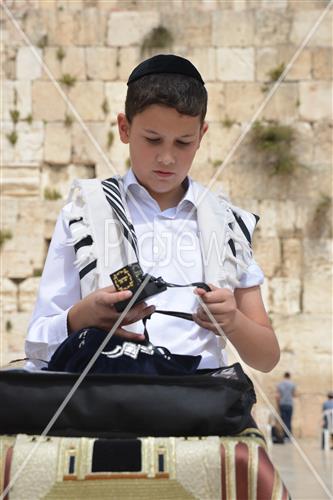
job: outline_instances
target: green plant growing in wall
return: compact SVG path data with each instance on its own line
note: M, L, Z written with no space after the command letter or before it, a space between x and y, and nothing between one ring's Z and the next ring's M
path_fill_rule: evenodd
M23 120L25 121L29 124L31 125L33 120L33 117L31 113L29 114L28 114L26 118Z
M107 147L109 150L112 146L114 141L114 135L113 131L109 131L107 135Z
M53 188L46 187L44 190L44 196L45 200L54 201L62 198L62 197L59 191Z
M64 51L63 47L59 47L56 52L56 57L59 62L60 62L65 58L66 54L65 49Z
M110 111L110 109L109 104L106 98L103 101L102 105L101 106L103 112L106 116Z
M261 88L261 91L264 93L268 91L271 87L271 84L277 81L283 73L285 69L285 64L283 61L281 64L272 69L267 72L267 76L269 77L269 81L264 83Z
M231 128L236 122L228 117L228 115L226 115L226 116L222 121L222 123L223 127L227 128Z
M36 268L38 269L34 269L33 272L33 277L40 277L42 275L42 271L44 271L40 268Z
M44 34L38 41L36 45L37 45L37 47L41 49L45 48L48 44L48 38L47 34Z
M66 74L63 74L59 81L64 85L69 88L70 88L74 86L76 82L76 77L73 76L68 73L64 73Z
M74 121L72 116L68 114L65 115L64 124L66 128L70 128L72 126L73 122Z
M280 77L283 73L285 69L285 64L283 61L281 64L276 67L272 69L267 73L270 79L270 82L276 82Z
M16 142L17 144L18 137L17 133L14 129L13 131L6 135L7 140L9 141L12 146L15 146Z
M10 110L10 113L11 119L14 124L18 123L20 115L20 112L16 109L12 109L14 110Z
M129 157L125 160L125 165L128 170L131 166L131 161Z
M273 122L265 124L256 121L251 132L251 142L255 149L257 151L262 154L264 162L271 168L274 175L292 174L298 165L296 158L292 151L292 146L294 139L294 131L291 126L281 125L277 122Z
M6 229L1 229L0 232L0 249L1 249L6 241L12 239L12 234L10 230Z
M332 198L325 194L321 193L320 198L314 212L313 218L311 226L311 232L314 236L319 237L323 236L326 231L328 237L332 237L332 219Z
M158 48L161 49L170 47L173 43L173 37L171 33L168 29L161 25L152 30L144 39L142 43L141 50L143 52L147 50Z
M219 159L215 159L217 160L212 161L212 165L214 168L218 168L223 162L223 160Z
M12 329L13 326L11 321L9 320L7 320L5 324L5 328L6 332L8 332L9 333Z

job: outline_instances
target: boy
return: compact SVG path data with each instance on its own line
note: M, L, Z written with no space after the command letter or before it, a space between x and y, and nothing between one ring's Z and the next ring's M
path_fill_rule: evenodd
M115 334L131 341L143 341L142 319L157 309L181 310L195 313L191 322L172 317L153 314L149 324L149 335L153 344L167 347L174 354L202 355L199 368L215 368L226 363L218 336L222 330L247 364L261 371L270 371L279 360L279 347L262 302L260 291L263 275L250 254L248 241L255 226L255 217L220 200L187 176L202 139L208 128L205 118L207 106L207 93L199 72L188 60L174 55L157 55L141 63L130 75L124 113L118 114L118 125L121 142L129 145L131 169L119 182L126 213L134 227L138 241L140 264L144 271L164 278L167 282L184 284L206 281L212 290L183 288L166 291L134 307L123 319ZM111 238L102 213L107 211L102 185L96 181L93 187L84 189L65 207L57 222L41 281L38 299L27 336L26 351L29 358L49 359L58 346L73 332L92 326L109 331L119 317L114 304L131 296L130 292L117 292L110 284L109 273L132 262L120 254L120 243ZM198 295L206 306L198 305ZM228 280L228 269L235 272ZM238 287L230 286L231 279Z

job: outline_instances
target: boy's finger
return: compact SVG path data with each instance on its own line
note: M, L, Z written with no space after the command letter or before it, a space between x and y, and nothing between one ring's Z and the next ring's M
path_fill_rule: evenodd
M145 336L143 334L139 334L127 331L122 328L118 328L115 333L115 336L119 337L125 340L131 341L139 343L143 342L145 340Z
M107 303L110 305L112 305L121 301L130 299L132 295L132 292L128 290L124 291L110 293L107 297Z

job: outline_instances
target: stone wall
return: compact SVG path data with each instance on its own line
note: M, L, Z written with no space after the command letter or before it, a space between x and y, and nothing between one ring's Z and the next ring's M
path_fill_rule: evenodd
M152 54L171 51L190 58L204 76L209 94L209 130L192 169L193 177L205 183L214 178L214 188L226 191L235 203L261 215L254 244L257 260L265 271L264 300L280 341L282 352L281 362L273 372L258 378L269 396L274 401L274 387L284 371L290 370L299 388L294 425L297 435L318 435L321 403L330 384L332 259L331 202L332 111L332 12L327 14L257 119L266 123L274 121L291 127L294 135L293 150L298 165L289 175L273 175L264 157L254 150L249 133L238 145L233 154L228 154L274 86L269 73L275 70L276 78L293 57L307 34L328 4L326 0L206 0L129 1L123 0L7 0L1 14L3 104L1 108L3 157L1 184L2 206L1 253L2 363L23 355L25 334L38 288L39 279L58 212L65 201L70 183L76 177L110 176L115 170L124 173L128 164L128 150L117 138L116 115L122 111L128 74L141 59ZM162 37L152 42L152 31L161 25L172 40L163 45ZM228 158L222 173L219 165Z

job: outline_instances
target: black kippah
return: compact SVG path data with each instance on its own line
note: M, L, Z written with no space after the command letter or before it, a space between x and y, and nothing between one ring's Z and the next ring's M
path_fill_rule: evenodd
M129 77L127 84L128 85L146 75L162 73L171 73L184 75L192 77L199 81L204 86L204 82L200 74L194 65L188 60L182 57L174 55L166 55L162 54L151 57L139 64L132 72Z

